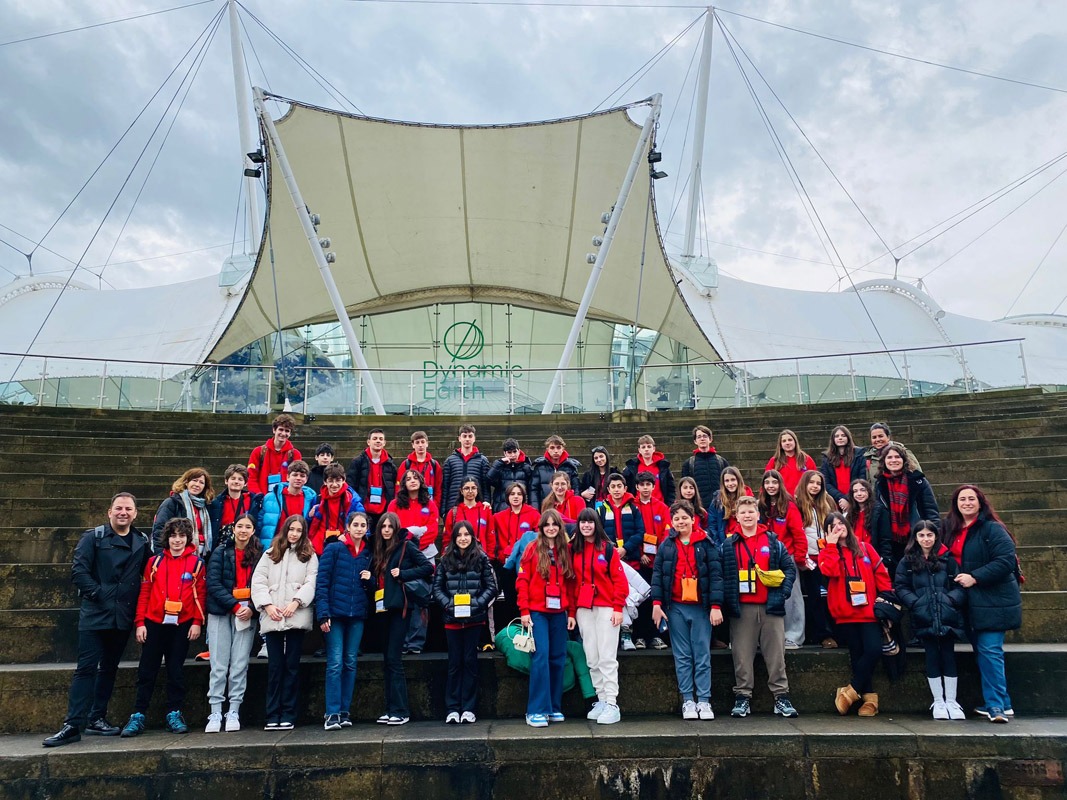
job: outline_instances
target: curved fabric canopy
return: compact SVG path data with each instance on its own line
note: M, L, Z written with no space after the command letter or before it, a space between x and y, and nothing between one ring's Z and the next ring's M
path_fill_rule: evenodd
M437 302L503 302L571 314L577 309L591 271L585 255L595 249L590 240L604 232L601 215L614 205L641 132L624 107L571 119L509 126L469 127L420 125L346 115L289 101L292 109L276 126L300 190L309 209L322 217L318 235L329 238L337 261L330 266L349 316L418 307ZM626 323L634 322L640 282L639 326L660 331L710 359L716 353L678 292L659 237L654 209L648 214L650 176L641 165L591 306L589 318ZM216 360L277 329L334 319L333 309L279 170L269 169L268 234L240 308L209 356Z

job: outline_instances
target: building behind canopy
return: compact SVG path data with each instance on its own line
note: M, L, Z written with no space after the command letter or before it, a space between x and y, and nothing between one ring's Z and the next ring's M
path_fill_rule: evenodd
M320 219L316 236L329 240L332 274L387 412L492 414L540 411L591 272L590 260L640 140L645 102L569 119L505 126L432 126L354 116L290 101L291 108L275 125L305 203ZM855 291L818 293L770 287L720 276L711 260L671 260L665 252L656 213L654 185L644 153L563 383L558 409L601 412L623 406L679 408L892 397L1028 385L1067 386L1067 318L1050 316L984 321L947 313L928 295L908 283L886 280L860 284ZM267 147L268 202L265 235L251 272L138 290L98 290L81 283L21 278L0 291L1 377L7 402L253 411L288 403L311 413L366 413L365 379L355 370L311 249L278 167L278 153Z

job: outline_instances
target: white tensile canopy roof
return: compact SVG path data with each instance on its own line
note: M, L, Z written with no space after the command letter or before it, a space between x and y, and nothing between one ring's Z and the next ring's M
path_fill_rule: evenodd
M585 255L594 250L591 239L605 231L600 217L615 203L642 130L629 117L630 106L563 120L506 126L474 127L420 125L346 115L293 102L290 112L275 125L307 207L322 218L318 234L331 240L333 276L349 316L411 308L438 302L505 302L568 314L576 312L591 270ZM659 239L655 214L646 214L650 179L647 168L639 169L589 312L590 318L627 323L634 321L640 282L639 326L660 331L705 357L715 358L714 350L677 291ZM270 170L267 237L242 304L210 356L218 359L273 330L334 319L332 307L279 169ZM643 245L647 254L642 277L641 258Z

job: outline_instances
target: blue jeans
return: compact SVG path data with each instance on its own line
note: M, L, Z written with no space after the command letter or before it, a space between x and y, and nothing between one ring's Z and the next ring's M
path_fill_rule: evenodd
M984 701L987 708L998 708L1005 709L1012 708L1006 681L1003 646L1005 635L1003 631L970 631L970 637L980 674Z
M672 602L668 609L668 621L678 686L683 702L694 699L698 702L711 702L711 661L710 652L712 629L709 613L700 604Z
M329 633L325 634L326 651L325 696L326 715L349 713L354 690L357 670L357 658L365 620L348 617L335 617L330 619L331 627Z
M566 648L568 637L566 613L560 612L549 613L533 611L531 615L536 650L531 656L530 676L527 714L546 714L561 712L563 686L563 674L566 657Z

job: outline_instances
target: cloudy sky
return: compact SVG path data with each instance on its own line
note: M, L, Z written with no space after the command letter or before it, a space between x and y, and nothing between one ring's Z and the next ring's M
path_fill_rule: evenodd
M747 280L821 291L848 285L841 261L857 282L893 273L887 245L900 257L899 276L923 284L947 309L988 319L1019 313L1067 312L1067 175L1067 138L1067 4L1060 2L813 0L738 0L718 13L723 25L714 35L700 250L716 259L724 273ZM26 253L45 237L32 259L34 272L68 272L73 262L87 268L78 277L122 288L177 281L216 272L232 248L242 194L227 21L207 40L220 0L110 24L99 24L187 5L195 0L0 0L0 187L0 284L27 270ZM242 15L252 81L285 96L388 118L443 123L499 123L563 117L664 93L660 141L669 178L657 183L657 200L669 250L681 247L696 65L704 9L694 5L602 3L364 2L357 0L245 0ZM800 200L735 61L737 55L812 203ZM339 91L332 98L278 40ZM832 38L909 56L912 61L836 42ZM827 235L816 233L811 217L821 218ZM856 201L850 202L822 158Z

